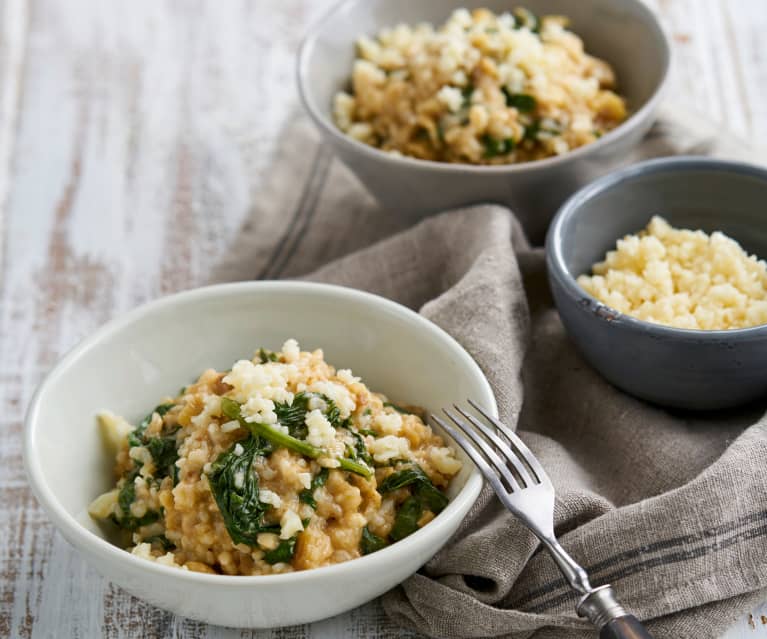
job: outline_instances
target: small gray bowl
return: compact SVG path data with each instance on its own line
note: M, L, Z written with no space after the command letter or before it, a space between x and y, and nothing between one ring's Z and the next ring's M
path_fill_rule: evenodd
M442 163L395 156L351 139L337 128L332 117L332 99L337 92L348 87L358 36L376 34L381 28L402 23L412 24L424 21L440 25L454 9L486 7L496 12L507 11L516 4L503 0L467 0L452 3L441 0L345 0L310 31L298 55L298 83L302 101L327 142L386 209L416 219L435 212L478 202L499 202L512 208L521 219L532 241L542 241L551 218L563 201L582 185L618 166L651 126L658 101L667 78L670 61L670 40L654 14L639 0L521 0L517 3L539 14L562 14L571 18L572 29L583 38L587 51L608 61L616 71L620 93L626 97L632 114L624 123L595 142L563 155L533 162L496 166Z
M583 188L563 205L553 222L545 242L548 274L553 296L566 330L583 355L607 380L630 394L662 405L687 409L719 409L744 403L767 394L767 325L735 330L690 330L673 328L635 319L611 309L585 292L575 281L580 274L589 273L593 264L602 259L620 237L641 230L656 213L675 227L712 231L719 230L738 241L745 250L762 258L767 257L767 225L765 203L767 199L767 170L741 163L691 157L679 157L648 161L611 174Z

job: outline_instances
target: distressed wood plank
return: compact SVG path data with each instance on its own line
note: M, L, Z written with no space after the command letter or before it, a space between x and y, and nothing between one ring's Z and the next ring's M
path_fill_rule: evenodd
M0 331L0 505L0 519L4 521L4 533L0 537L0 636L11 636L12 618L19 619L22 628L30 629L34 622L36 597L41 572L34 573L30 565L32 556L39 548L36 531L49 527L35 505L27 488L19 452L20 422L24 404L25 383L17 369L6 368L1 348L8 335ZM10 0L0 7L0 291L4 291L4 285L8 268L6 253L8 242L6 231L6 215L10 186L19 111L22 94L28 25L27 5L24 0ZM7 310L7 304L0 302L0 314Z
M403 637L386 619L377 603L311 626L256 632L210 627L157 610L100 579L52 529L27 487L20 455L22 414L37 383L63 352L109 318L154 297L212 281L254 276L257 263L249 263L248 252L259 227L258 193L275 186L272 171L288 123L297 117L292 57L307 25L327 10L334 0L311 0L160 3L144 0L128 4L85 0L4 0L0 7L0 402L0 517L9 527L0 539L0 636L19 637L201 638L205 639ZM647 0L662 16L674 39L678 62L669 99L694 106L736 133L762 140L767 132L767 52L762 41L767 28L767 5L761 0ZM767 606L745 615L725 639L767 637Z
M4 211L10 186L9 181L16 129L17 117L19 110L23 79L23 65L26 49L26 40L28 21L26 0L7 0L0 9L0 238L4 238ZM0 242L0 266L3 262L3 250L4 242Z
M291 112L284 105L294 103L291 54L306 23L325 7L286 3L262 16L252 2L229 3L225 11L210 3L142 3L107 8L99 1L68 3L39 1L30 6L29 54L23 76L27 90L19 107L4 98L3 131L15 131L13 166L2 166L3 180L12 186L2 208L9 221L3 236L7 254L0 305L3 416L2 483L4 509L14 534L0 536L3 557L2 636L137 636L204 636L204 626L154 609L100 579L52 530L28 490L20 461L21 415L43 373L73 344L115 314L158 295L206 283L247 213L279 139L275 135ZM4 72L2 84L9 87L21 73ZM3 158L12 156L4 134ZM3 34L11 27L4 19Z

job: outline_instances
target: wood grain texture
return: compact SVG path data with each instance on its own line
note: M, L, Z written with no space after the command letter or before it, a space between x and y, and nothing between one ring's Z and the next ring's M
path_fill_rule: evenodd
M62 354L103 322L151 298L213 281L254 277L261 267L243 251L242 235L257 236L259 193L276 186L270 168L279 152L286 124L297 117L292 58L305 28L331 5L333 0L263 0L106 3L100 0L3 0L0 8L0 462L0 637L216 638L399 637L404 635L387 621L377 603L312 626L256 632L209 627L150 607L103 580L55 533L32 496L25 479L20 448L23 413L39 380ZM737 134L763 140L767 131L767 50L767 4L762 0L651 0L673 34L678 59L670 99L695 106ZM745 612L726 639L767 637L767 608ZM364 235L364 219L354 231Z

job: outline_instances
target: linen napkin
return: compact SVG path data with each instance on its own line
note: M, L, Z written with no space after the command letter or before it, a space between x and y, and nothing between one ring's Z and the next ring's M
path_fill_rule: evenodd
M301 119L286 135L288 140L267 185L260 186L259 228L244 229L230 262L216 275L221 279L288 277L316 269L305 278L369 290L414 308L452 334L478 362L493 386L502 418L520 434L546 468L556 488L555 530L562 544L590 573L592 584L613 583L626 609L643 619L658 639L718 637L740 615L767 598L767 476L763 471L767 452L767 403L721 413L686 413L650 406L613 388L582 360L567 337L549 295L542 248L531 247L513 213L499 206L481 205L432 217L411 228L393 212L382 212ZM433 637L593 638L594 630L574 614L575 597L535 538L505 510L486 486L455 537L418 573L383 598L384 611L398 624ZM665 112L629 162L661 154L709 154L758 161L760 156L703 120L686 113Z

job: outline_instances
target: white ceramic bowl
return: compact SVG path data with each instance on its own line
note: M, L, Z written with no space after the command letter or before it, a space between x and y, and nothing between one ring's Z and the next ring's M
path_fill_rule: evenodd
M297 81L303 103L326 141L386 209L415 218L446 209L479 202L501 202L513 209L533 241L543 240L548 223L564 200L580 187L621 164L650 127L667 80L671 57L670 39L654 13L640 0L528 0L516 3L503 0L343 0L309 32L301 48L297 63ZM332 118L332 100L337 91L348 88L357 38L400 23L443 23L454 9L485 7L500 14L520 4L538 15L561 14L570 17L573 31L582 37L587 51L608 61L616 71L620 93L626 97L631 114L625 122L595 142L560 156L533 162L488 166L443 163L395 156L356 141L339 130Z
M465 467L449 487L450 504L435 520L409 537L374 554L333 566L282 575L237 577L188 572L143 560L109 543L102 529L86 514L89 501L112 486L112 460L105 451L94 419L97 412L105 408L137 421L161 396L173 393L208 367L223 369L260 346L276 349L289 337L296 337L304 349L323 348L329 363L351 369L370 387L404 403L420 405L431 411L469 397L496 411L492 390L476 363L454 339L429 321L399 304L356 290L320 284L293 282L249 282L196 289L153 302L107 324L68 354L48 375L31 402L26 422L24 453L29 480L36 496L60 532L103 575L136 596L181 615L214 624L241 627L269 627L310 622L349 610L379 595L414 573L449 539L478 496L483 481L471 463L459 449Z

